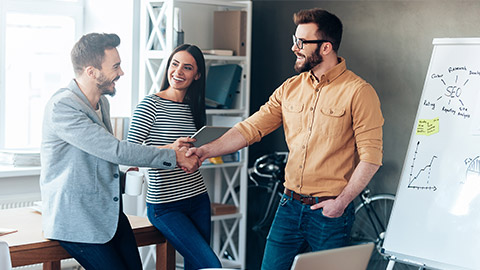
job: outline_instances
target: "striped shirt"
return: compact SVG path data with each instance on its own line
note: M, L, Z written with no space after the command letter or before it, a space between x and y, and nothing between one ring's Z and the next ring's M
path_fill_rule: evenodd
M163 99L154 94L145 97L146 98L138 104L131 121L127 141L134 143L143 144L151 146L162 146L173 143L177 138L190 136L197 132L191 111L188 104L175 102L170 100ZM146 202L154 204L172 202L192 197L207 192L202 176L198 170L193 173L187 174L178 167L172 170L158 169L153 168L149 170L149 178Z

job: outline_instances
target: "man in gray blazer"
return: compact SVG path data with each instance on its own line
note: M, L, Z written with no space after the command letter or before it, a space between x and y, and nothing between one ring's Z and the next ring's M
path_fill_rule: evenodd
M43 205L43 231L46 238L58 240L63 247L86 269L142 269L141 262L132 229L122 209L119 164L167 169L172 169L177 165L189 173L195 171L201 163L197 158L186 158L183 152L139 145L117 140L112 134L108 100L104 95L115 95L115 82L124 74L120 66L120 58L116 48L120 42L120 38L115 34L102 34L92 33L83 36L75 45L71 54L75 77L68 86L57 91L46 105L44 118L41 151L42 168L40 182Z

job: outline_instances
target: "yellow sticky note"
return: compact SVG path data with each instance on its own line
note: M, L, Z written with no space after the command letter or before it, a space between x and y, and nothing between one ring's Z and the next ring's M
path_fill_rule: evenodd
M428 124L426 124L428 120L423 119L419 119L417 126L416 135L426 135L426 125Z
M427 134L428 136L439 132L439 117L432 119L427 123Z
M439 117L432 119L419 119L417 126L416 134L419 135L425 135L429 136L431 135L439 132Z

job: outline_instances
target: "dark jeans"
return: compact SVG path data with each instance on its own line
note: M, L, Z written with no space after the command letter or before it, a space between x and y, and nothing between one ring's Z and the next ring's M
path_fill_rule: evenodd
M310 247L312 251L316 251L340 247L347 245L354 219L354 207L352 202L345 210L341 217L335 218L325 217L322 213L323 209L311 210L309 205L304 205L300 202L295 200L284 194L281 200L268 236L262 264L262 270L286 270L290 269L295 256Z
M121 213L119 219L117 230L113 238L105 244L96 244L82 243L62 241L58 241L63 248L87 270L137 270L142 269L142 265L132 228L127 218L124 213Z
M185 270L190 270L202 268L221 268L221 263L209 245L210 240L211 226L210 201L207 193L193 197L178 201L168 203L154 204L147 203L147 214L150 221L165 237L172 245L184 258Z

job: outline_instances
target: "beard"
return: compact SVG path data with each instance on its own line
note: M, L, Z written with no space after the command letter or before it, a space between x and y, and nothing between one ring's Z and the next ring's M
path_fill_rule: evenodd
M320 54L320 46L317 46L316 50L311 54L309 56L305 56L305 62L302 64L295 62L295 63L294 67L295 71L300 73L302 72L309 71L322 62L323 62L323 58Z
M109 80L102 74L100 74L100 76L97 80L97 87L100 91L102 95L106 95L115 96L116 92L116 88L114 86L112 90L109 89L112 84L121 77L117 76L114 80Z

